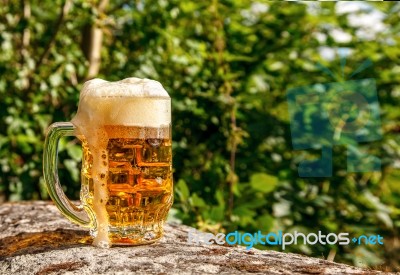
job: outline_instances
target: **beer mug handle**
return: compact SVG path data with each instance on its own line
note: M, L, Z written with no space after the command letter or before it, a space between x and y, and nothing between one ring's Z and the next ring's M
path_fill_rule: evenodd
M89 209L85 209L82 205L76 205L69 200L65 194L59 181L57 163L58 165L58 146L60 138L67 136L74 136L74 132L75 126L69 122L57 122L49 126L46 136L44 145L43 164L43 172L47 190L51 198L55 203L59 210L71 221L85 227L90 227L94 221L94 215Z

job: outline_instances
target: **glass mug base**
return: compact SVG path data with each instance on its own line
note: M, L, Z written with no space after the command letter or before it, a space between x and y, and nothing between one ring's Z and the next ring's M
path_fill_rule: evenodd
M139 227L135 226L129 227L109 227L109 234L110 241L113 246L117 245L118 246L135 246L149 244L153 243L159 240L163 235L163 225L151 225L153 226ZM93 238L98 234L94 229L90 230L90 234Z

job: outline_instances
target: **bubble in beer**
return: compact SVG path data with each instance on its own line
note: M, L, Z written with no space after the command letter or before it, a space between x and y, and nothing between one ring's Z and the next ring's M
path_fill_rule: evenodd
M149 139L147 140L150 145L154 147L157 147L161 144L162 140L160 139Z

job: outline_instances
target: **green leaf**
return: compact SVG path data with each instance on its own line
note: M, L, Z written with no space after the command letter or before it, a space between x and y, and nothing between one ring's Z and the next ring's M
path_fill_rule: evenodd
M233 210L233 216L236 216L238 220L238 223L242 226L246 226L254 222L253 219L256 214L256 212L244 206L239 206Z
M278 180L275 176L269 175L265 173L256 173L252 175L250 179L250 183L251 187L255 190L266 194L271 192L276 188L278 181Z
M185 201L189 199L189 190L184 180L180 179L176 185L176 191L178 195L182 201Z
M258 228L263 231L270 231L273 226L275 220L272 216L268 214L263 214L265 215L260 216L256 219L257 225Z
M67 159L63 162L66 168L69 172L71 176L74 181L78 181L79 179L79 170L77 166L77 162L73 160L69 159Z
M78 162L82 159L82 150L81 146L77 145L71 145L67 147L67 151L69 156L73 159Z
M223 206L224 208L225 204L225 201L223 196L223 192L221 190L217 190L215 194L215 197L217 201L219 206Z
M210 211L209 214L209 218L214 221L223 221L224 219L224 208L222 207L217 207L213 206Z
M195 207L205 207L206 205L206 204L203 199L199 197L196 193L193 193L193 194L190 198L191 205Z

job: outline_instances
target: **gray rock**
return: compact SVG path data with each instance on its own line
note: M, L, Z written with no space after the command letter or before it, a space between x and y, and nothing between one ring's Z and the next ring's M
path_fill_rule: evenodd
M289 253L253 249L247 250L243 247L237 247L214 245L196 245L187 243L188 232L191 228L187 226L170 223L165 225L165 236L157 243L151 245L128 247L114 247L110 249L104 249L91 246L87 231L71 223L61 215L55 206L48 202L27 202L23 203L7 203L0 205L0 274L112 274L182 274L205 273L214 274L221 273L230 274L245 273L278 274L376 274L381 272L362 269L346 265Z

